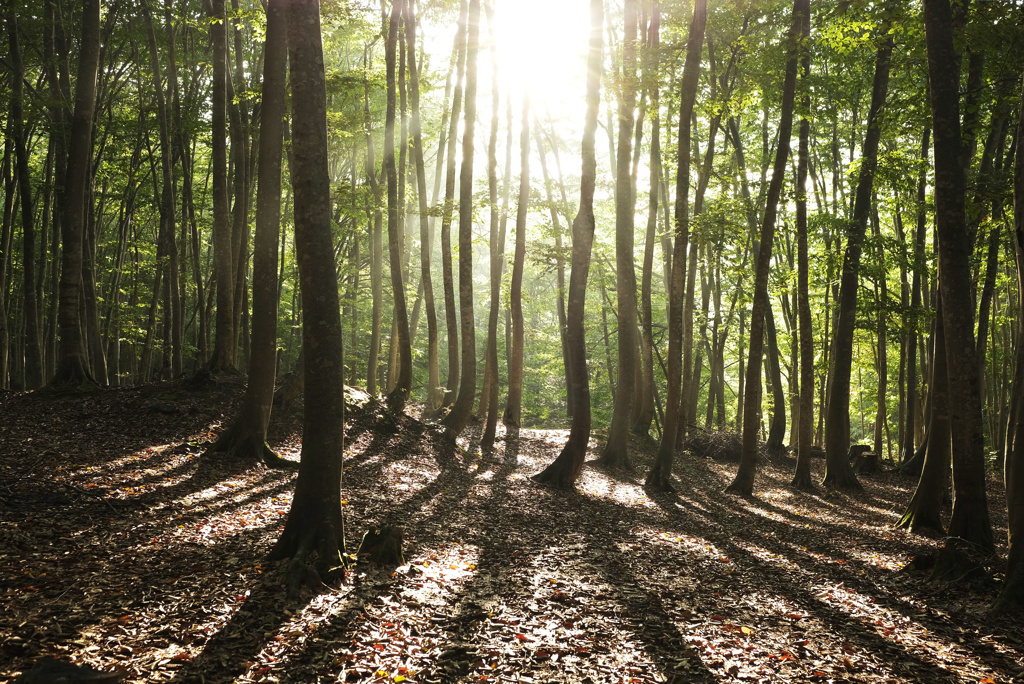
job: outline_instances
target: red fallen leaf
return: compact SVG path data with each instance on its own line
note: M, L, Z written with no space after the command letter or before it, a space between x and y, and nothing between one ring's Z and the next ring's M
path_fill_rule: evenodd
M265 666L253 672L253 676L259 677L264 675L268 673L271 669L269 666Z
M186 652L182 652L172 656L172 660L176 660L180 661L189 660L191 659L191 655Z
M520 640L523 641L527 641L529 638L525 635L520 633L516 633L518 634L515 634L515 638Z

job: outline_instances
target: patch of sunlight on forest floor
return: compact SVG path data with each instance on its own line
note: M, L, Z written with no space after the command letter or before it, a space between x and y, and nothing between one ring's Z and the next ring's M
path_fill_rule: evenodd
M737 463L680 453L674 464L677 494L647 492L642 485L657 445L641 440L633 442L634 473L585 467L576 492L564 493L537 486L529 478L556 456L568 434L560 430L521 430L517 439L500 429L494 453L483 458L475 447L480 425L473 425L454 450L437 429L404 416L393 425L378 421L372 410L349 419L343 492L350 552L369 526L400 525L406 533L405 565L382 569L360 562L340 579L289 604L282 585L283 565L265 560L289 513L295 474L200 455L219 425L226 424L242 397L242 383L224 383L202 392L186 391L179 382L78 396L0 395L0 536L0 681L10 681L42 656L122 670L128 682L709 682L713 681L1010 682L1023 676L1024 652L1019 618L990 618L985 610L998 589L1003 556L985 568L992 579L953 587L928 583L925 575L904 568L912 557L937 550L941 540L892 529L916 483L891 471L863 478L863 493L791 490L792 459L762 458L753 499L724 495ZM299 459L299 413L278 413L272 426L272 445L287 458ZM989 494L1000 554L1005 554L1005 511L1001 484L993 478ZM175 411L153 410L155 400L172 395ZM820 480L824 462L815 460L814 477Z

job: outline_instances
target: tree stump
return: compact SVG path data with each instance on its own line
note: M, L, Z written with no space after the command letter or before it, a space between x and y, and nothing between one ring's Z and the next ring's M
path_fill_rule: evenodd
M404 530L400 527L383 527L379 529L374 528L368 529L363 536L357 554L360 558L364 558L374 564L386 566L396 566L405 564L403 549L403 538Z
M874 474L879 472L881 467L880 455L872 451L864 451L855 457L853 464L854 470L857 474Z

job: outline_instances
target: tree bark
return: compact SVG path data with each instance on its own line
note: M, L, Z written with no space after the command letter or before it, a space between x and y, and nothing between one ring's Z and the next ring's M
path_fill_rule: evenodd
M208 368L214 372L235 370L237 353L234 325L234 284L235 268L228 195L227 138L227 24L225 0L212 0L212 22L210 26L212 41L213 78L211 99L212 153L213 244L216 287L216 311L214 347Z
M572 223L572 255L567 312L567 342L574 409L569 439L555 460L542 471L532 476L534 481L559 489L571 490L582 471L590 438L591 420L589 378L587 367L586 340L584 321L586 293L595 225L593 204L596 181L596 162L595 141L599 108L602 61L603 0L590 0L590 30L587 69L586 111L581 149L582 163L579 209Z
M460 174L459 219L459 295L461 351L461 363L459 392L451 412L443 419L448 435L453 440L463 431L469 420L475 396L476 384L476 359L473 290L472 210L473 206L473 159L476 116L477 56L479 44L480 0L470 0L468 22L464 126L463 133L462 164Z
M503 417L507 429L518 430L521 426L521 412L524 356L524 326L522 304L522 285L526 245L526 220L528 208L530 187L530 172L529 168L530 150L529 95L526 91L523 98L520 146L520 182L516 221L516 232L512 274L509 297L512 320L512 347L508 370L509 393Z
M326 97L318 0L289 0L287 8L289 62L291 70L293 113L293 161L295 245L301 284L304 381L304 407L302 452L293 500L284 529L270 554L272 560L292 558L286 576L289 594L295 598L313 569L316 580L344 562L345 535L340 490L342 484L344 401L340 306L331 235L330 194L327 155ZM316 551L316 561L312 568L306 565L307 556Z
M438 359L438 331L431 273L430 234L420 110L420 91L419 70L416 60L416 25L415 0L408 0L407 17L405 24L407 49L408 69L410 76L410 87L409 91L411 110L410 124L413 141L413 153L416 177L420 228L421 258L421 284L426 312L428 336L428 383L426 397L426 407L428 411L434 410L441 404Z
M253 311L248 382L242 405L234 421L207 451L223 452L264 463L269 466L280 467L291 464L271 450L266 441L274 394L276 371L277 316L278 310L277 255L281 217L281 187L283 122L285 115L286 68L288 55L287 36L287 18L284 0L270 0L267 9L264 67L259 140L259 156L253 264Z
M637 294L634 255L634 200L630 170L636 89L637 0L624 0L625 23L622 64L622 81L618 101L618 139L616 155L615 204L616 300L618 325L617 378L612 420L608 432L608 440L599 461L604 466L632 470L632 462L628 452L630 420L636 398L634 379L638 370Z
M36 389L42 386L44 381L40 318L35 272L36 264L35 230L27 142L27 135L23 104L24 90L24 68L21 53L14 4L8 6L7 19L12 70L10 77L10 118L8 122L9 135L14 140L15 156L15 166L22 219L22 243L23 249L22 270L23 317L25 329L24 345L26 389ZM6 288L6 282L0 281L0 287Z
M59 360L51 386L91 387L95 385L88 362L81 313L82 270L88 176L92 168L91 153L100 45L100 0L85 0L83 6L81 43L67 167L66 193L62 229L62 268L60 281L59 322L61 343Z
M1008 552L1006 571L1002 590L993 607L996 612L1008 612L1024 605L1024 399L1024 347L1019 341L1024 339L1024 147L1020 144L1024 136L1024 83L1022 85L1016 135L1017 143L1013 163L1014 240L1017 275L1018 327L1018 344L1016 348L1016 371L1013 390L1014 398L1012 402L1015 412L1010 416L1008 434L1013 436L1006 444L1004 471L1007 501Z
M448 372L442 406L451 406L454 402L460 381L459 334L454 288L454 279L452 267L451 231L457 164L456 158L460 111L463 96L467 46L468 0L461 1L457 33L457 76L448 131L447 162L445 185L445 194L441 225L441 254L446 323Z
M814 352L811 308L809 298L809 269L806 183L808 168L811 104L808 79L810 72L810 50L804 47L801 57L801 82L805 90L799 127L799 135L796 185L797 277L797 314L799 334L799 362L800 372L796 465L792 486L804 492L814 489L811 474L811 447L813 443L814 407Z
M388 404L394 412L401 412L410 395L412 380L412 358L402 259L403 241L401 222L401 200L399 196L399 176L395 158L396 90L396 68L398 35L404 12L404 0L393 0L391 7L386 48L387 105L385 129L383 165L387 180L388 249L391 280L394 303L393 314L397 338L392 343L398 348L398 373L388 397Z
M988 554L994 547L985 486L984 445L971 294L971 251L966 226L964 175L962 170L959 107L959 61L954 48L950 0L924 0L924 12L933 128L934 132L936 231L938 239L938 282L941 299L949 382L949 396L957 399L949 404L952 441L954 500L945 549L932 574L937 579L956 571L958 550L962 542Z
M645 486L658 491L674 491L671 475L680 415L679 406L682 394L682 371L683 319L686 259L686 252L689 235L689 192L690 160L689 149L692 132L692 115L696 98L707 14L707 0L696 0L689 34L687 53L680 90L679 135L677 145L679 163L676 178L676 194L673 218L673 241L669 287L667 389L661 439L655 462L645 481Z
M752 496L756 471L761 398L761 369L766 318L769 310L767 285L778 204L784 179L790 148L799 52L809 33L809 0L794 0L793 23L789 33L789 56L786 66L781 107L778 142L772 174L765 201L765 210L760 229L760 243L756 263L746 376L741 460L736 476L725 491L745 496Z
M893 38L887 19L880 29L883 41L876 54L874 78L866 131L861 154L861 165L843 262L836 324L830 357L831 371L828 383L828 397L825 420L826 471L823 481L824 486L847 489L861 489L860 484L848 461L849 437L849 399L861 251L870 209L882 122L881 118L887 97L891 56L893 48Z

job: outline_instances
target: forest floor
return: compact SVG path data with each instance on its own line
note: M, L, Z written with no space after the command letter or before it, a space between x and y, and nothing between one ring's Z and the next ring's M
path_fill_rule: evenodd
M437 430L407 416L388 428L369 411L349 420L344 490L350 552L368 525L404 526L407 566L377 569L360 562L342 581L297 602L286 602L281 565L265 562L289 510L295 474L200 454L242 398L241 379L195 387L184 381L79 395L0 393L0 681L10 681L45 656L122 672L128 682L706 682L715 681L1024 682L1024 619L985 613L998 588L1005 547L988 567L990 579L959 586L936 585L905 565L936 550L942 541L892 529L916 482L891 472L863 478L863 493L795 492L788 487L792 467L786 458L762 461L753 500L722 494L737 466L730 458L676 457L677 495L647 494L641 485L655 447L637 442L636 473L607 472L588 465L574 494L549 491L528 480L558 453L566 432L523 429L516 440L500 431L496 453L485 459L465 440L458 449L447 446ZM272 443L286 458L299 459L298 412L276 412ZM1002 483L993 478L989 494L998 541L1006 540Z

